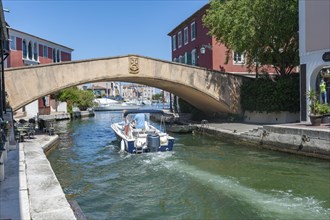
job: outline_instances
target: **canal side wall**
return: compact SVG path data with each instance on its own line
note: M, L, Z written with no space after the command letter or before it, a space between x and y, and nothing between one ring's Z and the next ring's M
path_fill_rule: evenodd
M91 117L95 116L95 114L93 110L89 110L91 111L77 111L70 113L71 120L72 119L74 119L87 117Z
M251 145L268 149L290 153L313 157L330 160L330 131L323 129L307 129L281 125L273 125L255 126L255 128L249 129L242 131L242 124L237 123L237 129L227 129L220 126L204 125L196 125L196 132L213 135L226 140L236 142L243 144Z
M55 113L57 114L45 115L40 115L38 116L40 120L41 119L46 121L49 120L69 120L70 118L70 114L68 113Z
M259 130L258 132L262 138L262 142L260 143L270 146L275 146L278 150L315 157L326 159L330 160L330 130L320 129L314 128L313 130L309 129L292 127L283 125L265 125L262 130Z
M76 219L73 211L70 206L60 185L45 154L45 152L57 144L58 140L58 135L51 136L45 135L38 135L34 137L38 140L28 141L20 144L20 148L22 147L24 152L26 168L26 175L27 187L29 194L29 204L25 204L30 206L30 214L32 219Z
M244 122L249 123L268 124L277 124L292 123L299 122L300 120L300 113L292 113L287 111L275 112L269 112L271 113L265 112L249 111L245 111L244 114Z
M49 115L39 115L39 119L46 120L44 121L53 120L57 120L55 121L63 120L67 120L80 118L89 117L94 117L95 115L94 111L75 111L77 112L67 113L56 113Z

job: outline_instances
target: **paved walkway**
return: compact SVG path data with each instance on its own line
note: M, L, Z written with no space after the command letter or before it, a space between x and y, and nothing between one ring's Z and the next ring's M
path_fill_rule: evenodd
M327 132L328 130L330 133L330 123L326 123L322 124L319 126L311 126L311 124L307 122L296 123L278 124L268 124L270 125L265 124L261 124L241 123L234 123L236 122L230 123L226 123L210 122L206 125L212 128L226 130L232 132L239 132L237 133L247 132L253 129L262 128L265 126L276 127L285 129L286 128L292 128L304 130L317 131L323 131ZM195 124L199 126L202 124L198 123L200 124Z
M8 152L8 159L5 165L5 180L0 183L0 219L57 219L64 219L68 220L72 219L76 219L74 213L65 197L62 189L44 153L44 149L48 148L51 145L57 140L58 136L36 135L34 139L28 139L24 142L19 144L17 149Z
M28 191L26 185L25 165L23 161L24 159L24 154L21 150L17 149L8 152L7 161L5 164L5 180L2 182L0 182L0 219L30 219L28 195Z
M330 123L324 123L318 126L312 126L310 123L306 122L303 122L299 123L293 123L285 124L273 125L275 126L290 127L302 129L307 130L305 129L310 130L321 130L330 131Z

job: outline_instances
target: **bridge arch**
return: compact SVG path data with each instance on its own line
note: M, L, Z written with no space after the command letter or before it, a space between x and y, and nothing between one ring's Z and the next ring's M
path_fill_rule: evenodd
M5 70L5 80L7 93L9 102L14 111L41 97L69 87L97 81L121 81L138 83L158 88L172 93L184 99L199 109L207 113L240 113L240 86L245 78L237 75L212 71L203 68L160 60L136 55L123 56L57 63L43 65L15 68Z

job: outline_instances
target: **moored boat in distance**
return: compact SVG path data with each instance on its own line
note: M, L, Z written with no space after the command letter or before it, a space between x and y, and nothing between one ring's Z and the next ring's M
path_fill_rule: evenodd
M151 101L146 99L147 100L142 100L142 104L145 105L152 105L152 102Z
M112 123L111 127L121 141L121 151L125 151L129 153L136 154L140 153L172 151L174 143L174 138L170 136L164 131L162 131L162 126L165 130L165 123L161 122L161 128L159 129L151 125L149 120L146 118L146 114L160 114L164 115L164 112L161 110L150 110L127 110L123 112L123 116L124 120L122 122ZM128 119L134 114L133 120Z
M133 104L128 104L124 102L121 102L107 98L98 98L94 100L97 104L98 105L94 107L94 111L120 111L130 109L139 109L141 106Z

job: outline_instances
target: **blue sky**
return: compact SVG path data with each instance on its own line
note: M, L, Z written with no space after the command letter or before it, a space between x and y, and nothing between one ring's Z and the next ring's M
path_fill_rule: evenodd
M38 1L26 0L3 0L3 9L10 9L10 13L5 13L5 18L11 27L36 36L61 44L74 49L72 60L75 60L133 54L137 54L165 60L171 60L171 39L167 34L176 26L208 2L208 0L146 0L142 1L136 0L105 0L101 1L73 0L42 0Z

